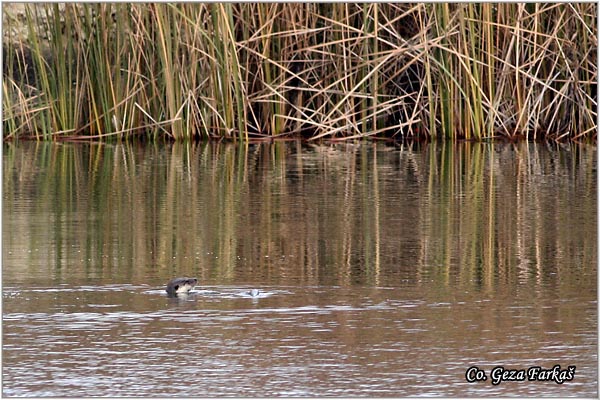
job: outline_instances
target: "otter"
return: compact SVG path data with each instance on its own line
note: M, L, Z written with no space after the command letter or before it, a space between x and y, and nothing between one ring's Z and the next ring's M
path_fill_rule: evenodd
M178 278L175 278L168 282L166 289L169 297L175 297L179 294L187 294L190 290L194 288L199 281L195 278L182 277Z

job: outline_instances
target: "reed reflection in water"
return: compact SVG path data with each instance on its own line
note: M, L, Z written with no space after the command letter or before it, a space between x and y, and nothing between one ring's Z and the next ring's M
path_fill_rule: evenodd
M349 143L332 145L291 143L237 145L208 143L160 145L5 143L3 187L4 383L5 395L171 395L182 374L168 360L186 348L198 357L183 375L189 379L202 374L206 379L190 385L194 395L568 395L597 396L596 283L597 268L596 151L592 146L535 144L422 144L396 145ZM576 379L568 384L466 384L464 370L478 362L483 369L501 362L512 368L576 364ZM181 275L197 276L207 290L181 304L170 304L159 289L169 278ZM271 295L255 302L229 294L257 286ZM56 380L50 376L77 376L83 362L88 379ZM133 364L123 361L123 351L137 355ZM91 361L96 357L113 366L110 371ZM52 369L38 359L41 353L48 354ZM125 376L143 381L131 387Z

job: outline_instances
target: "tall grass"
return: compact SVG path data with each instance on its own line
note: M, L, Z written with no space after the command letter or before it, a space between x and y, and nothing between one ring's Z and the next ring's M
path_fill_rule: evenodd
M217 3L203 4L67 4L26 4L20 20L9 4L3 4L3 122L4 138L33 137L40 139L124 139L135 136L181 140L201 138L250 139L302 135L312 140L323 138L360 138L369 136L468 139L482 140L496 137L538 139L595 139L597 107L597 5L592 3L562 4L487 3L483 4L396 4L378 3L356 4L250 4Z

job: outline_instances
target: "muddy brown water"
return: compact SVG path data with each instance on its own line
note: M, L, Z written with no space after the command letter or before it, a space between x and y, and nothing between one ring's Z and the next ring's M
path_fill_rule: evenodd
M9 143L3 146L2 336L3 396L195 396L395 396L597 396L597 153L593 146L530 144L422 144L400 145L365 144L309 145L294 142L243 146L219 144L134 145ZM564 371L574 365L574 376L562 383L529 379L492 384L499 367L522 372L536 366L549 371L557 365ZM186 298L168 299L163 285L174 276L196 276L201 284ZM467 372L484 374L487 379L469 383ZM261 291L255 298L246 293L255 287Z

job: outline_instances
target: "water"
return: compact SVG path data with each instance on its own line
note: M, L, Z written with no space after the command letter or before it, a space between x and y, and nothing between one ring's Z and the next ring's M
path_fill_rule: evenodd
M3 162L3 396L501 396L597 396L597 218L596 149L591 146L531 144L389 145L376 144L304 145L297 142L243 146L216 144L141 145L5 143ZM537 365L549 370L558 364L561 369L577 366L573 380L562 383L531 381L491 383L493 367L524 370ZM197 276L201 284L186 298L168 299L163 286L173 276ZM475 365L487 374L488 380L468 383L464 374ZM248 293L255 288L261 291L255 298Z

